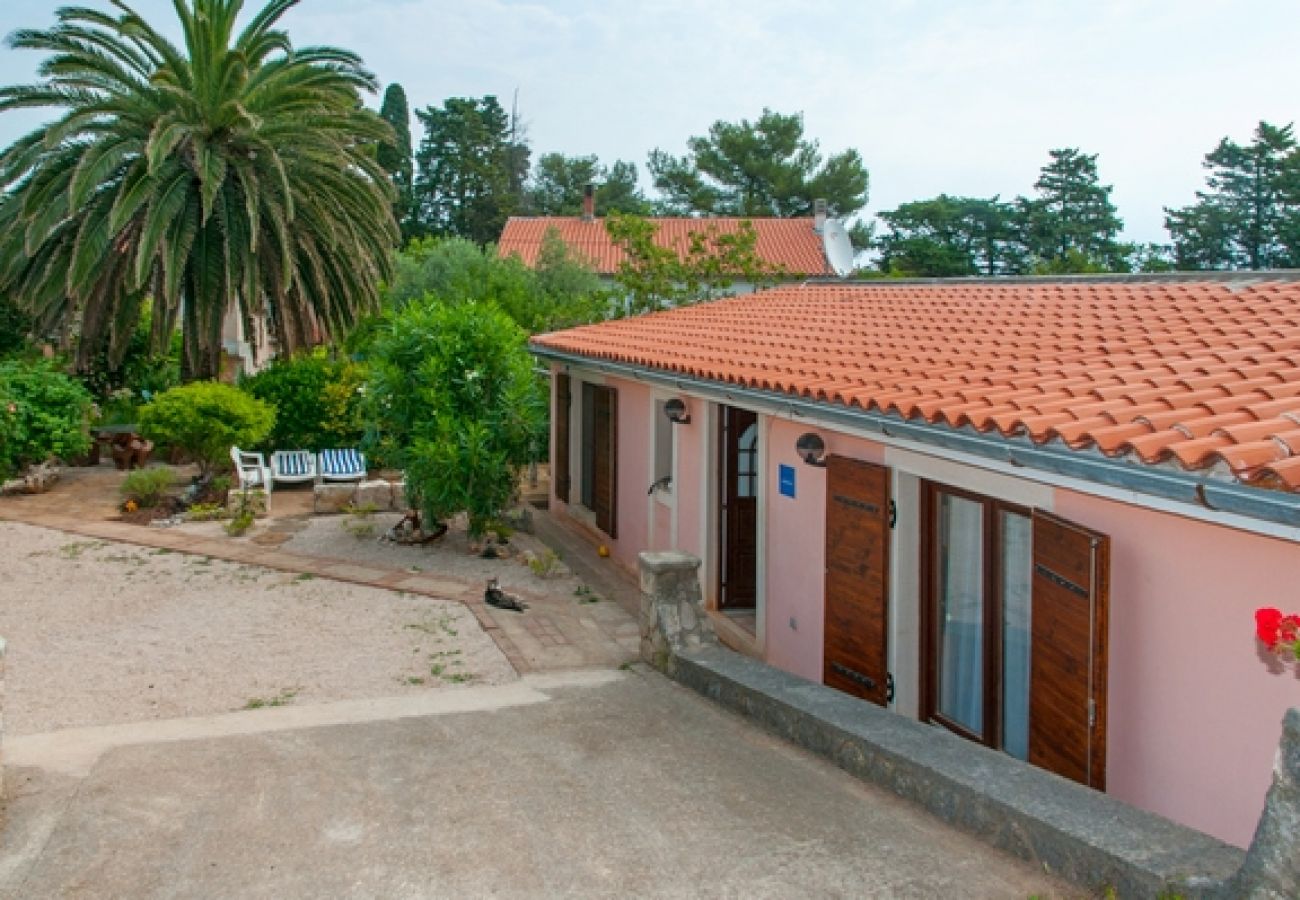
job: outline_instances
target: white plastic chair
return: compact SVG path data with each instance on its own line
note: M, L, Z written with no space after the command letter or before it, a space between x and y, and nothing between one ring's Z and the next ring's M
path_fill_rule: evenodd
M274 451L271 456L270 467L272 480L290 483L298 483L317 480L317 461L314 454L306 450L293 450L291 451Z
M241 451L238 447L232 446L230 453L239 482L240 489L260 487L264 488L269 497L273 482L271 469L267 465L262 453Z
M366 463L364 454L353 449L322 450L318 456L317 472L320 479L331 481L360 481L366 477Z

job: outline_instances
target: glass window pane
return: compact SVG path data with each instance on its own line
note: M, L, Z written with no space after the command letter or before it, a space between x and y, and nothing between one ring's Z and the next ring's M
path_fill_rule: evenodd
M958 496L940 494L937 515L938 547L937 551L938 615L938 713L978 734L984 731L983 686L983 504Z
M1001 550L1001 589L1003 613L1002 633L1003 649L1003 725L1002 746L1007 753L1021 759L1027 759L1032 565L1032 526L1030 517L1005 511L1000 514Z
M739 437L737 452L737 497L748 498L756 497L757 479L757 424L750 424Z

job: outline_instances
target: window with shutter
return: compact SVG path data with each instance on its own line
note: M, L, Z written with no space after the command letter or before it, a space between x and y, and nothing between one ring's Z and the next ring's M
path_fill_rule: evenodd
M1080 782L1104 789L1106 581L1108 550L1106 537L1050 515L943 485L926 483L923 494L922 717L964 736Z

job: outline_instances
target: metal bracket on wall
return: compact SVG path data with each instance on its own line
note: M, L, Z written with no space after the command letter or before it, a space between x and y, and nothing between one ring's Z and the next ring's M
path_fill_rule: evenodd
M897 505L895 501L891 499L889 502L889 525L890 529L894 529L896 527L897 519Z

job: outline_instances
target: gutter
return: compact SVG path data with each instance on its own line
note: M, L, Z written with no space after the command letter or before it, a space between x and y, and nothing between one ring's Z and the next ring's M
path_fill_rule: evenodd
M1092 494L1293 541L1300 541L1300 494L1249 487L1238 482L1146 465L1135 465L1101 455L981 433L976 431L907 420L894 415L814 401L783 393L730 384L535 346L530 350L541 359L686 392L713 401L733 404L740 400L763 414L844 429L886 445L932 453L937 448L959 455L963 462Z

